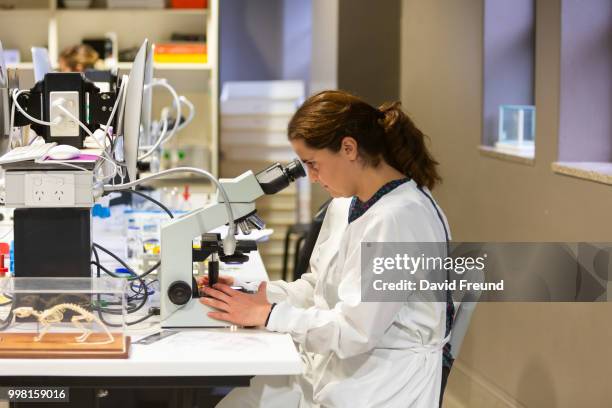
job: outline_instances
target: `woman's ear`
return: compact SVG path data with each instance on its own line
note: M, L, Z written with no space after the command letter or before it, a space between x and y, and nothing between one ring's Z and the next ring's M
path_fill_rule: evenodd
M349 136L345 136L342 140L340 150L343 155L352 161L357 160L358 156L358 146L357 142L353 137Z

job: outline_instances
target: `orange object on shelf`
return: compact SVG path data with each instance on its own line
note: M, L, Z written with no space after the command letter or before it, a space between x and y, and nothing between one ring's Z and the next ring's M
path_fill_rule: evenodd
M200 42L195 42L191 43L187 42L178 42L174 43L162 43L154 44L153 51L154 51L153 60L159 63L207 63L207 48L206 43Z
M198 42L191 43L187 42L178 42L176 43L155 43L153 49L155 54L207 54L207 48L206 43Z
M171 0L170 4L172 8L181 8L185 9L185 8L189 9L190 8L194 9L203 8L207 8L207 0Z

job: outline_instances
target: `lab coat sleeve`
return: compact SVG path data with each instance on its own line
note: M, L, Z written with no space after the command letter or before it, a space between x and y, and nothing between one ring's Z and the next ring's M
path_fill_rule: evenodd
M287 301L293 305L299 307L309 307L313 305L313 294L316 278L312 272L308 272L303 274L300 279L293 282L287 282L282 280L272 281L268 282L266 292L268 302L273 303L277 303ZM244 282L238 279L234 279L234 285L242 287L250 291L256 292L261 281L248 282Z
M406 219L399 220L391 213L367 226L362 237L352 237L359 240L346 255L342 273L343 278L338 288L339 301L332 310L326 310L318 307L300 308L288 302L278 303L271 313L267 330L290 333L295 341L304 345L306 351L323 354L333 352L341 358L348 358L371 350L390 327L404 302L361 302L361 242L384 242L415 241L415 236L406 225Z
M267 286L267 295L269 303L280 303L285 301L294 306L302 308L307 308L314 305L314 290L316 283L318 274L318 264L311 261L308 271L301 276L301 278L293 282L288 282L280 280L270 282ZM338 228L341 224L346 225L346 221L348 210L348 204L350 200L341 200L335 199L330 204L327 211L313 250L312 257L316 259L321 246L327 241L332 231Z
M313 305L313 295L316 278L309 268L309 272L303 274L300 279L293 282L288 282L280 280L269 282L267 286L267 298L270 303L280 303L286 301L294 306L306 308Z

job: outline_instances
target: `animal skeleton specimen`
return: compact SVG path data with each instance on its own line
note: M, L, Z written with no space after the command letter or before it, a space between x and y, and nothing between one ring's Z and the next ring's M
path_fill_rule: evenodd
M30 307L21 307L14 309L13 323L16 318L26 318L32 316L36 317L38 321L43 327L39 334L33 340L37 342L40 342L54 323L58 323L63 321L65 311L72 311L78 313L70 319L71 323L77 328L83 331L81 335L75 338L76 342L81 343L85 343L88 337L92 334L92 330L82 325L83 322L88 323L95 323L102 327L108 339L94 344L106 344L114 342L114 337L103 322L93 314L84 308L78 305L69 303L63 303L52 307L43 311L38 311Z

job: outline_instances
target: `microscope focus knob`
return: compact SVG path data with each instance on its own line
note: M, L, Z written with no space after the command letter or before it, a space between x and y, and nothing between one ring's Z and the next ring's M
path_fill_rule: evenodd
M192 296L192 290L191 286L187 283L183 281L175 281L169 286L168 291L168 297L171 302L176 305L183 305L187 303L191 300Z

